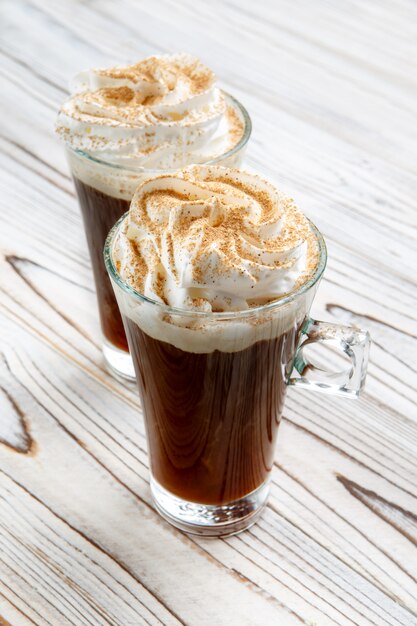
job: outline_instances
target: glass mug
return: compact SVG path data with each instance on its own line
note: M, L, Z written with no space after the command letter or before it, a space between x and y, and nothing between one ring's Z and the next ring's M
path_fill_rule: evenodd
M125 379L134 380L135 376L124 329L112 287L103 262L103 248L108 232L114 224L128 209L135 189L141 182L153 176L170 173L166 170L153 170L140 167L132 169L98 159L82 151L66 146L67 158L75 186L83 220L93 271L103 339L102 347L105 362L110 372ZM228 94L224 94L227 102L234 108L244 124L244 131L241 139L232 149L206 163L222 165L229 167L237 167L241 164L245 148L251 133L251 121L248 113L238 101Z
M140 294L122 280L113 258L113 247L126 215L120 219L109 233L104 250L105 262L120 308L135 368L144 414L150 461L150 486L155 505L162 516L175 526L187 532L207 536L227 536L243 530L254 523L266 505L277 434L283 408L287 385L298 385L345 396L357 396L364 384L370 340L367 332L356 328L315 321L309 318L309 311L326 264L327 255L323 237L311 222L320 252L318 265L312 277L296 291L277 301L249 310L221 313L196 312L169 307ZM311 377L312 366L303 352L305 346L317 342L331 342L351 363L347 370L338 374L321 372L318 380Z

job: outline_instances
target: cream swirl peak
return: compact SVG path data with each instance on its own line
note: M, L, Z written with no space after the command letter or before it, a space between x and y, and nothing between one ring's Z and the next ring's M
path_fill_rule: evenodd
M231 311L248 309L282 297L304 283L313 274L318 262L318 245L307 219L296 207L293 200L282 193L267 181L256 175L244 171L216 166L195 166L181 170L173 175L156 177L145 182L138 188L133 198L129 214L120 233L114 253L119 273L124 280L142 294L168 305L191 310L212 311Z
M241 112L215 84L216 79L214 73L197 59L185 54L175 54L149 57L131 66L89 70L76 76L71 85L72 95L62 106L58 116L56 128L57 132L72 148L81 150L103 160L134 167L142 166L151 169L174 169L190 164L206 162L224 154L237 145L244 133L244 122Z

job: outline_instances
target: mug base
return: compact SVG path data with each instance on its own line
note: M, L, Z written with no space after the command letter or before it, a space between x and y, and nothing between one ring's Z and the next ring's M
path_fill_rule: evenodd
M256 489L242 498L226 504L216 505L199 504L181 499L164 489L152 476L150 483L153 500L156 508L162 517L177 528L187 533L207 537L225 537L237 534L247 529L257 521L266 505L270 489L269 480Z
M119 349L108 341L107 339L103 338L102 350L106 367L110 374L123 382L128 381L135 382L136 378L132 359L130 353Z

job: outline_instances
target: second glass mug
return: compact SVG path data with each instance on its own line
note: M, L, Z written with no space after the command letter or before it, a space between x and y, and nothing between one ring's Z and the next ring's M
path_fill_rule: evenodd
M310 223L320 251L318 266L308 282L286 297L253 309L223 313L196 312L169 307L140 294L122 280L113 258L113 247L126 215L115 224L105 244L104 258L122 316L135 368L144 414L150 462L151 490L154 502L161 515L175 526L187 532L208 536L226 536L242 531L254 523L266 505L278 427L281 418L287 385L299 385L333 394L355 397L359 394L365 379L370 340L367 332L356 328L315 321L309 318L309 311L327 260L325 243L319 231ZM303 351L307 344L329 342L349 359L350 366L343 372L320 371L318 379L311 376L313 368Z
M81 211L93 270L102 334L102 346L105 362L110 372L125 379L134 380L135 375L122 322L111 284L104 265L102 253L105 240L110 229L119 218L129 209L129 205L136 187L146 179L154 176L170 173L166 170L152 170L142 167L134 169L98 159L86 153L66 146L67 158L73 178ZM251 120L245 108L234 98L228 94L224 94L228 103L232 105L244 123L244 132L239 142L230 150L205 163L236 167L241 164L245 148L251 133Z

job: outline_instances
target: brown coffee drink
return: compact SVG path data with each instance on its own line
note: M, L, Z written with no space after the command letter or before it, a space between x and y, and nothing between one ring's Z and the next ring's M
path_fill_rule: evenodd
M122 320L112 286L103 261L103 248L108 232L114 224L129 208L130 203L126 200L113 197L86 184L74 177L75 186L83 219L95 282L97 299L102 331L106 339L120 350L128 351L127 341Z
M294 357L298 336L297 328L292 328L282 335L269 340L259 341L240 351L234 352L215 351L199 354L185 351L148 335L132 320L125 316L125 323L146 419L148 440L153 478L168 491L183 500L212 505L219 505L240 499L255 490L266 481L272 468L276 438L286 390L286 381Z
M135 193L128 215L115 227L107 240L105 258L122 314L136 372L146 424L151 468L151 489L159 512L181 528L205 534L220 534L225 525L236 530L248 525L266 501L269 477L288 378L315 288L302 289L318 267L319 247L314 229L292 201L268 182L252 174L215 166L196 166L169 176L162 176L143 183ZM299 293L295 299L288 296L290 292Z
M132 362L128 353L125 335L101 259L105 235L126 209L138 184L153 176L173 171L186 165L211 161L231 165L239 165L251 128L249 116L240 104L217 87L215 74L197 59L186 54L174 54L149 57L133 65L91 70L78 74L71 83L71 96L62 104L57 121L57 132L67 145L67 155L76 186L84 221L93 267L103 335L103 352L106 363L111 371L126 378L134 378Z

